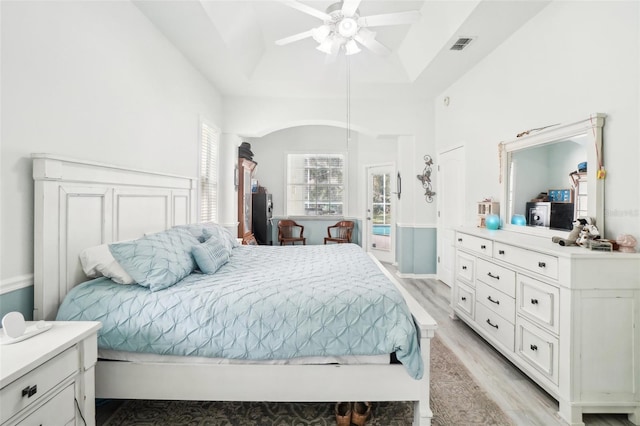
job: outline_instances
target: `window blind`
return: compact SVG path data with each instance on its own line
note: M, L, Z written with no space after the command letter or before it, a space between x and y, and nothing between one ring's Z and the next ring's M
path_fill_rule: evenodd
M212 221L217 222L218 218L217 204L218 186L218 148L219 144L220 130L216 127L203 121L201 124L201 141L200 164L200 221L205 222Z

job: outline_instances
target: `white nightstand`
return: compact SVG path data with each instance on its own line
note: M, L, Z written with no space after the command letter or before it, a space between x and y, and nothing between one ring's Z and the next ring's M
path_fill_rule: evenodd
M95 383L94 368L97 361L97 332L101 326L101 322L46 322L52 325L51 329L23 341L7 345L0 345L0 425L38 425L42 424L71 425L95 425Z

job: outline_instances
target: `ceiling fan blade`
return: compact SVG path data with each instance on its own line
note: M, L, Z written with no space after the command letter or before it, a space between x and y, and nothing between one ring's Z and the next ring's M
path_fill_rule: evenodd
M421 17L421 12L417 11L411 11L374 15L358 18L358 24L362 27L370 27L385 26L407 24L411 24L417 22Z
M309 30L304 32L303 32L287 37L275 41L275 44L281 46L294 42L310 37L312 37L313 33L313 30Z
M361 0L343 0L342 13L343 15L347 17L352 17L358 9L360 2L361 4Z
M363 36L359 34L354 37L354 39L368 49L377 54L382 55L388 55L392 52L385 46L379 42L375 38L375 33L370 33L373 35L369 36L367 35Z
M290 7L325 21L331 20L331 16L324 12L318 10L306 5L294 0L278 0L282 3Z

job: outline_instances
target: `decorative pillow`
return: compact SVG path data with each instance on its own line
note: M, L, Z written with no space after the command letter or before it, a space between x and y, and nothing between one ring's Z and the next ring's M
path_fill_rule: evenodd
M240 245L237 241L237 239L233 236L229 230L219 225L211 223L206 223L203 231L203 236L206 242L207 241L212 238L213 238L221 242L226 246L230 253L233 248Z
M215 238L211 238L203 243L192 247L192 252L193 256L200 270L206 274L213 274L223 265L228 261L230 253L225 244L221 241L217 240Z
M113 281L120 284L136 284L133 279L122 267L115 259L112 255L107 244L101 245L85 249L79 255L80 261L86 276L90 278L94 278L102 276L108 277Z
M114 258L137 283L154 291L160 290L173 285L191 273L196 268L191 252L192 247L200 243L188 230L173 228L168 230L146 236L133 241L111 244L109 248Z
M215 236L219 239L223 238L228 241L228 245L230 249L240 245L230 231L221 225L214 222L205 222L195 224L177 225L172 228L182 229L186 229L201 242L205 242L213 236Z
M206 240L203 236L203 232L204 228L203 224L189 224L185 225L177 225L171 228L174 229L182 229L186 230L192 234L196 239L198 239L199 243L205 242Z

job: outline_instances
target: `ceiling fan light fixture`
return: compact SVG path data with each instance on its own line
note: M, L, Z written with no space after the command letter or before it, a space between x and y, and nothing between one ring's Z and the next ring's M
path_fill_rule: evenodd
M338 24L338 32L342 37L346 38L350 38L354 36L358 32L359 28L357 21L351 18L343 18Z
M316 49L322 52L327 54L331 54L332 53L333 41L330 37L326 37L325 40L320 43L320 45L316 47Z
M331 32L331 28L327 25L322 25L318 27L313 29L312 30L312 36L315 41L319 43L323 43L327 38Z
M350 39L345 45L345 54L348 55L352 55L361 52L361 50L357 44L353 39Z

